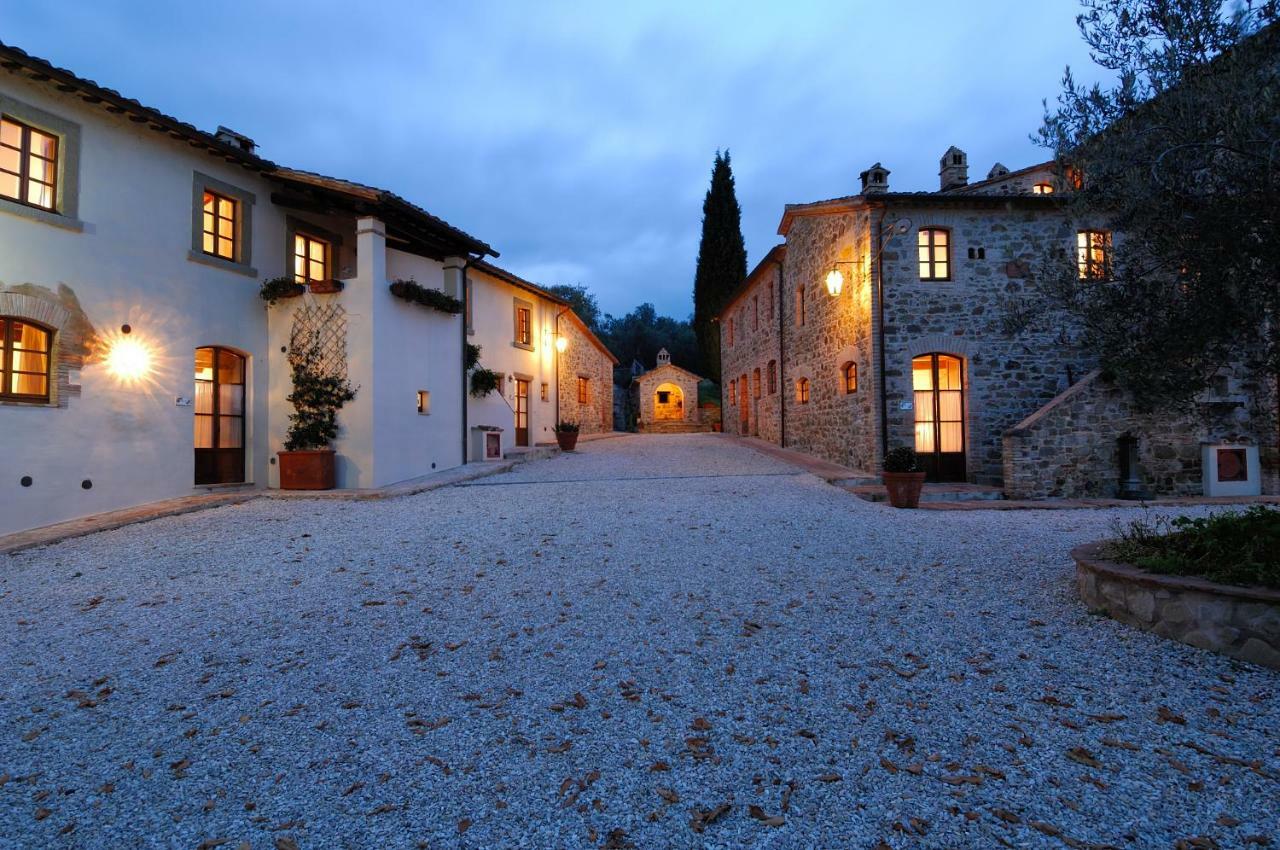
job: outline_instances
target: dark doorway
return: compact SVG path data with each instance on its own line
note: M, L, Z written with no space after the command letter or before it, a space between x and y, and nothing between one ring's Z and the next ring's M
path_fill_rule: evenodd
M203 347L195 350L194 477L196 485L239 483L245 481L245 358L231 350L218 347Z

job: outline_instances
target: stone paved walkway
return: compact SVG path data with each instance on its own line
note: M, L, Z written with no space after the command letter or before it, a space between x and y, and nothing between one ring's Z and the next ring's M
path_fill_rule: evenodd
M623 848L922 848L1249 847L1279 840L1280 676L1092 616L1075 598L1069 549L1143 512L1136 508L1046 512L904 512L860 500L790 465L711 435L615 438L482 480L389 501L255 500L94 534L5 558L0 581L0 847L29 848Z

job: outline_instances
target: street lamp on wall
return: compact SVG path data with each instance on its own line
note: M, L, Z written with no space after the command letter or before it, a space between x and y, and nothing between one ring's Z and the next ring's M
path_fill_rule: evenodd
M838 268L839 265L853 265L855 261L849 260L834 260L830 270L825 277L825 283L827 291L830 297L834 298L839 297L843 289L845 280L844 275Z
M568 342L567 337L557 334L554 343L556 351L560 353L565 352L568 346Z

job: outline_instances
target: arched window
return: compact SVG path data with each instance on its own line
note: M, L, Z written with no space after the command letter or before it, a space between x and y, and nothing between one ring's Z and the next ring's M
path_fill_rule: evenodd
M843 392L846 394L852 394L857 392L857 367L856 363L850 362L846 362L841 369Z
M777 364L776 360L770 360L767 366L767 390L769 394L775 394L777 391Z
M797 401L801 404L808 404L810 396L810 386L808 378L801 378L797 380L796 389Z
M0 400L48 404L51 368L51 353L52 331L22 318L10 317L0 317Z
M944 228L921 228L918 233L918 246L919 276L921 280L950 281L950 246L949 231Z

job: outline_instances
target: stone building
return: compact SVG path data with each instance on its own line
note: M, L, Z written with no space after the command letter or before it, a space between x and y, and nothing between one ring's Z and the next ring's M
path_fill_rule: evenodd
M786 241L765 255L720 315L725 431L768 440L861 470L877 472L888 449L902 444L917 448L932 481L963 481L1001 486L1010 497L1113 495L1119 490L1122 445L1135 444L1137 477L1151 493L1197 494L1211 488L1204 459L1225 457L1233 475L1250 475L1246 489L1274 493L1279 485L1275 384L1260 385L1243 374L1223 375L1220 388L1189 411L1143 414L1099 375L1087 353L1075 346L1072 328L1044 328L1019 316L1018 306L1050 264L1074 261L1082 278L1108 272L1113 236L1095 223L1070 222L1061 203L1066 186L1050 162L1012 171L997 163L984 180L969 183L967 155L953 146L942 156L937 192L890 192L889 170L878 162L861 174L859 194L786 207L778 231Z
M614 412L613 371L618 361L599 339L572 310L563 309L557 321L557 349L561 349L559 356L559 393L558 416L562 420L578 423L582 434L604 433L614 430Z
M701 422L698 400L698 387L701 377L670 362L670 355L665 348L658 352L655 368L645 372L633 379L633 391L635 407L638 412L637 428L641 431L656 432L675 432L705 430Z

